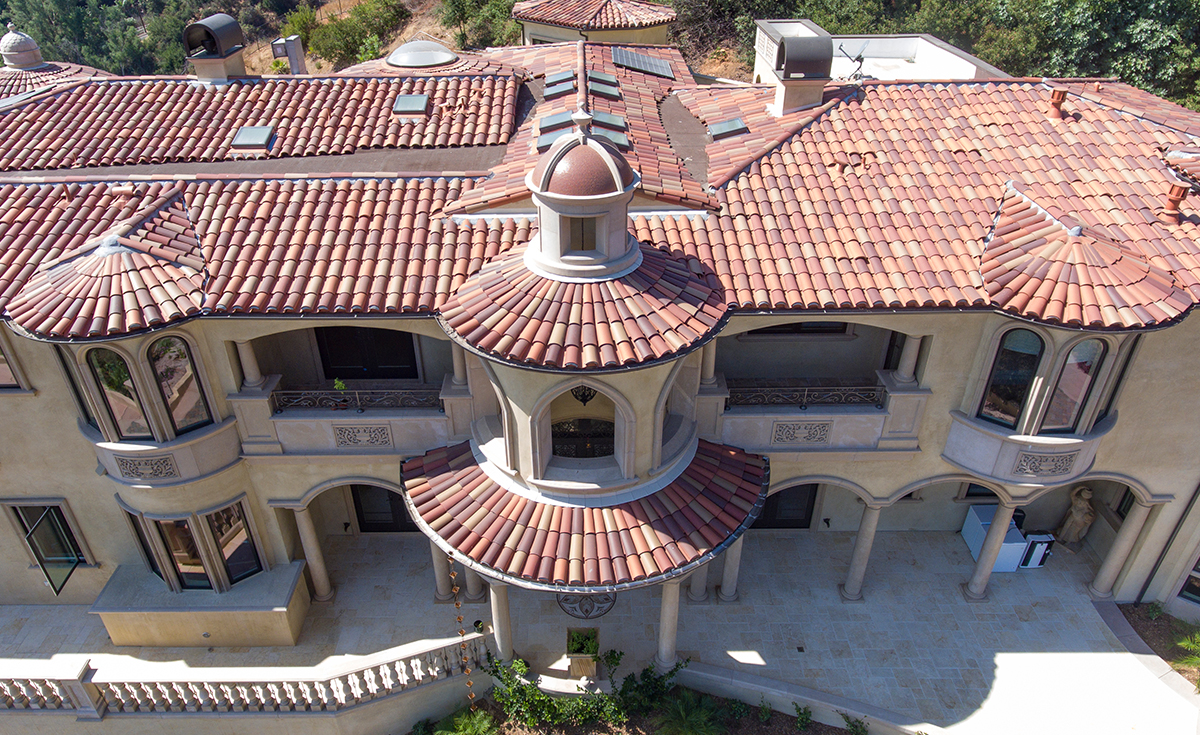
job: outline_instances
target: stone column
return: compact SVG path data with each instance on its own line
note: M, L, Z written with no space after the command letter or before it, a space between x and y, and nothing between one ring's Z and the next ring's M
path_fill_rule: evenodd
M484 597L484 583L482 577L474 571L470 569L465 569L466 584L467 590L467 600L476 602L481 601Z
M295 519L306 561L314 588L313 600L319 602L329 601L334 595L318 537L309 509L307 507L294 510Z
M1016 507L1013 503L1002 501L997 507L981 549L974 573L970 581L961 587L964 595L968 602L980 602L987 598L987 584L1000 552Z
M715 382L716 341L714 339L705 344L702 349L701 383L705 384L711 384Z
M235 342L244 378L243 389L255 389L261 387L266 380L261 373L253 346L250 341L237 341Z
M512 637L507 585L493 582L489 584L490 588L490 597L493 632L499 658L504 661L510 661L513 657Z
M688 600L695 602L704 602L708 597L707 589L708 569L708 565L704 564L693 572L689 579Z
M915 369L923 337L915 335L907 335L902 350L895 376L896 381L900 383L915 383Z
M452 342L453 378L453 385L467 385L467 372L464 348L455 342Z
M718 596L721 601L732 602L738 600L737 586L740 567L740 560L744 535L736 540L724 553L724 563L721 584L718 590Z
M658 650L654 662L661 672L671 668L677 662L676 649L680 587L680 581L672 581L661 585L662 592L659 629L658 634Z
M1089 593L1099 599L1107 599L1112 597L1112 590L1118 576L1122 570L1151 510L1151 506L1138 499L1128 512L1095 578L1088 586Z
M881 506L866 505L860 521L860 526L856 537L849 570L845 583L839 586L839 592L843 602L859 602L863 600L861 589L878 523L881 510Z
M447 554L431 541L430 545L435 579L435 601L444 602L454 599L450 575L451 567Z

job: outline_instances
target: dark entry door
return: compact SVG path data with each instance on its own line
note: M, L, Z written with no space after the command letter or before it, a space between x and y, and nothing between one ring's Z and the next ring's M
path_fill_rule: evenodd
M385 329L350 327L322 327L315 330L326 379L361 380L418 379L418 374L413 338L410 333Z
M809 528L811 525L818 485L813 483L787 488L768 497L760 515L753 525L753 528Z
M399 494L380 487L368 485L351 485L351 491L360 532L410 532L418 530L408 514L402 498Z

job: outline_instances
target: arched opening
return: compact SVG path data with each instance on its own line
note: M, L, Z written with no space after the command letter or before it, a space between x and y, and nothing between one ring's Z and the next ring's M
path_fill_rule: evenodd
M556 457L583 459L614 456L615 451L616 406L614 402L603 394L587 386L580 386L555 398L550 404L552 455Z
M804 483L791 485L769 495L759 516L751 528L758 529L806 529L811 527L815 510L818 491L820 487L818 483Z
M351 484L349 489L358 527L359 533L392 533L415 532L419 530L411 518L400 494L383 487L367 484Z

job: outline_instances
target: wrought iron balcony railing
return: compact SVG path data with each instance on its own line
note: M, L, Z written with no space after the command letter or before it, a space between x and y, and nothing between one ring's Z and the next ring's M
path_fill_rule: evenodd
M272 391L271 396L271 405L274 412L279 413L289 409L309 409L354 410L361 413L367 409L383 409L416 408L444 410L439 389L430 387L395 390L318 390Z
M804 409L810 406L873 406L881 409L886 401L886 388L878 385L865 385L857 381L849 381L817 379L726 379L729 394L725 404L726 409L741 406L794 406Z

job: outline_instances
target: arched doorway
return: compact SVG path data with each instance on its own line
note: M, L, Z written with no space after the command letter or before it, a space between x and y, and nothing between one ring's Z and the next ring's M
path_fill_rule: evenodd
M395 533L418 532L419 530L410 517L401 495L387 488L369 484L349 484L349 490L359 533Z

